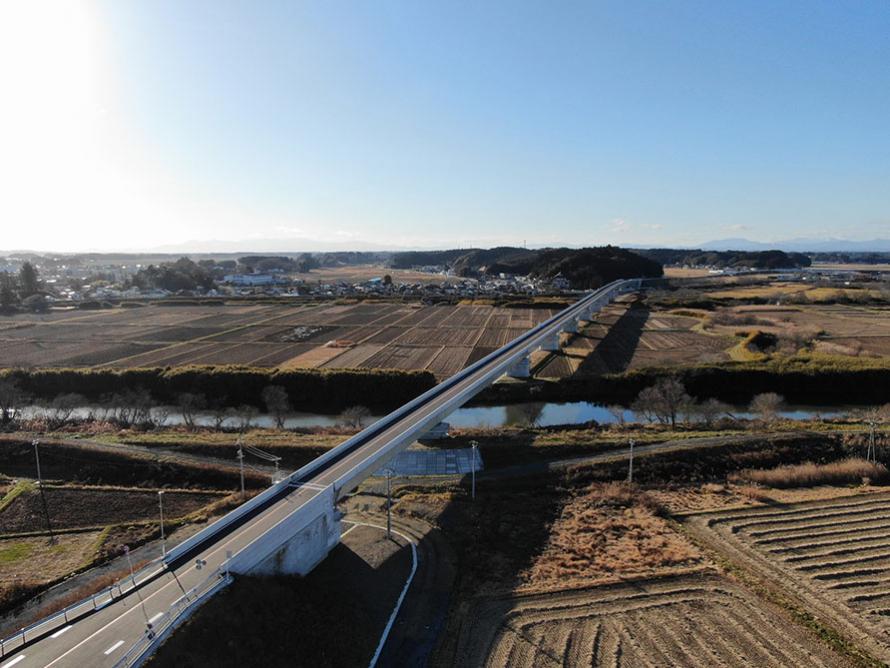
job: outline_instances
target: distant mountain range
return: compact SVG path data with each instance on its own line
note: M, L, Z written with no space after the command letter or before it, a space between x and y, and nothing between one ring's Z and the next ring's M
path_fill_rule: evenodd
M252 239L236 241L220 240L195 240L172 244L161 245L149 249L145 252L169 254L218 253L275 253L279 254L313 252L364 251L388 251L409 250L404 247L385 245L359 240L325 241L306 238L269 238L265 239Z
M730 238L707 242L697 247L706 250L724 251L731 250L748 251L779 250L791 252L890 252L890 239L860 240L799 238L772 242L764 242L754 241L742 238Z

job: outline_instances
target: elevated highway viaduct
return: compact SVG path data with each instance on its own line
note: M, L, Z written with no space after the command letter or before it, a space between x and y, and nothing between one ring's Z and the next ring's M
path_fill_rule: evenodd
M338 543L340 532L337 502L392 457L445 419L449 414L503 375L527 375L529 353L539 349L555 349L560 332L576 332L577 325L621 294L640 289L640 279L617 281L585 295L576 303L383 418L222 517L169 552L166 557L102 593L2 641L0 668L111 666L138 665L170 631L206 599L231 581L231 574L264 573L308 573Z

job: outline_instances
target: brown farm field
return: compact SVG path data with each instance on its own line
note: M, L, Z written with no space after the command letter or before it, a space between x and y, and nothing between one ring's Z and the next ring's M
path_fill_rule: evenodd
M715 666L797 666L802 668L846 665L842 659L729 580L712 574L698 573L553 593L478 600L468 617L475 621L463 629L456 652L456 665L501 666L600 666L608 667Z
M140 308L122 308L85 312L76 310L0 317L0 364L6 367L140 367L237 364L264 367L305 368L360 368L429 369L442 378L450 375L552 315L552 308L505 308L483 305L430 306L403 303L367 302L354 304L258 304L211 306L150 305Z
M51 367L124 368L227 364L271 368L379 369L428 370L441 380L483 357L554 314L555 308L502 307L482 304L428 305L379 301L358 303L182 305L156 305L85 312L76 310L0 317L0 366L30 368ZM852 357L890 357L890 308L880 304L746 304L741 296L752 290L776 290L772 287L729 287L724 291L740 295L740 301L705 309L669 307L645 296L624 297L600 311L575 334L563 334L560 352L534 352L531 362L536 378L550 380L625 372L650 367L682 367L765 358L762 351L745 349L744 338L759 331L772 336L781 355L803 352ZM790 284L794 289L827 290L798 284Z
M796 623L787 610L746 588L688 539L664 514L647 490L622 483L597 484L560 492L555 479L544 489L499 481L495 497L483 482L475 501L466 504L454 494L440 517L447 535L464 537L454 547L463 558L449 618L430 665L435 666L666 666L849 666L851 658L837 653L804 625ZM412 493L401 496L396 512L431 515L443 502L442 495Z
M890 503L890 493L881 492L774 506L740 509L694 515L686 520L691 529L733 561L789 590L814 614L827 620L839 630L882 661L890 661L890 539L888 535Z

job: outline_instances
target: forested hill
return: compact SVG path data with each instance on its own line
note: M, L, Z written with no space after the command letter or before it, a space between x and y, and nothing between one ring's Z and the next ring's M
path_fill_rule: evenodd
M642 255L665 265L695 266L700 267L773 269L806 267L811 265L810 257L802 253L785 252L780 250L756 251L710 251L694 249L646 249L637 251Z
M439 251L395 253L392 262L393 268L408 268L416 266L447 266L459 276L494 276L504 273L548 279L561 274L576 288L594 288L619 278L640 277L659 277L663 274L661 265L656 261L627 250L611 246L591 248L573 249L566 248L530 249L510 247Z

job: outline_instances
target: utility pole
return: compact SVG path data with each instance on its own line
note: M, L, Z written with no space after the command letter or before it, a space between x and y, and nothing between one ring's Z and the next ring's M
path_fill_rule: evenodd
M34 448L37 474L37 483L40 495L46 522L47 529L49 536L49 543L54 544L56 540L52 530L47 501L46 501L44 488L42 482L42 478L40 466L38 444L39 446L39 441L35 439L31 442Z
M633 439L630 439L629 444L629 465L627 481L629 483L633 483L633 465L634 447L635 443Z
M470 442L472 456L471 469L471 499L475 500L476 484L476 470L477 456L478 442L474 440Z
M386 468L384 472L386 477L386 481L387 501L386 505L387 515L387 538L391 540L391 509L392 505L391 492L391 481L394 471L390 468Z
M870 419L868 423L870 428L867 455L866 459L870 462L876 463L876 422L874 419Z
M237 443L238 447L238 451L237 458L239 459L240 467L240 479L241 497L243 501L245 494L244 469L244 455L242 446L241 437L239 436Z
M162 545L162 556L165 557L166 556L165 533L164 523L163 504L163 497L164 491L159 489L158 493L160 516L160 530Z

